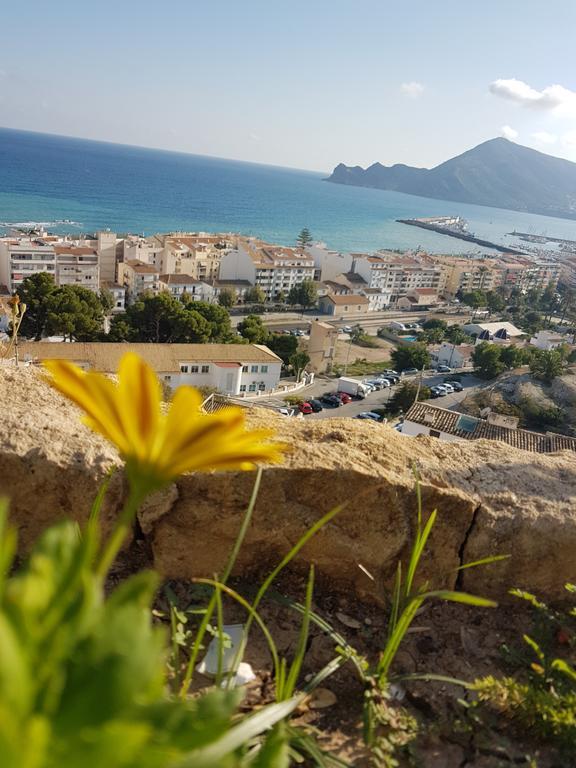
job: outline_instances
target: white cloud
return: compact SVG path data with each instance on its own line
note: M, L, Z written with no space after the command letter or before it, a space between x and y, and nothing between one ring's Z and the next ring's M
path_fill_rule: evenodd
M498 79L490 84L490 91L495 95L530 108L563 114L576 113L576 93L558 84L551 85L539 91L522 81L512 78L510 79Z
M571 147L576 145L576 130L575 130L564 133L561 139L563 145Z
M501 126L501 135L508 140L512 140L516 139L519 135L518 131L508 125Z
M425 89L425 86L421 83L414 81L402 83L400 87L401 92L410 98L415 99L421 96Z
M541 131L530 134L532 138L539 143L544 144L555 144L558 138L556 134L553 134L546 131Z

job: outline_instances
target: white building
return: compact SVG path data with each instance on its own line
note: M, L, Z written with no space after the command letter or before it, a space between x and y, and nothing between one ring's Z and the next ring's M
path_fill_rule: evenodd
M378 288L363 288L358 293L369 300L368 311L381 311L389 307L391 300L391 293L382 290Z
M576 451L576 438L553 433L542 434L516 428L519 420L515 417L489 412L486 419L479 418L438 407L424 402L418 402L413 405L406 414L402 426L402 434L408 436L422 435L432 437L448 442L458 442L482 439L501 441L522 450L537 453L551 453L561 450Z
M216 301L217 293L214 287L208 283L196 280L188 275L182 274L166 274L159 277L162 290L167 290L173 297L180 298L185 295L189 300L213 303Z
M104 282L102 285L102 289L109 292L112 296L113 300L113 304L112 313L115 314L121 313L125 311L125 307L126 291L125 287L115 283L110 283Z
M291 288L300 284L305 280L313 280L315 272L314 259L297 249L271 245L255 239L238 238L237 247L222 256L220 264L220 280L247 280L253 285L260 287L268 301L276 300L280 294L287 296Z
M353 270L365 280L368 288L377 288L391 295L392 303L416 289L433 289L435 293L440 293L444 289L446 269L442 266L429 261L409 256L391 253L383 253L370 256L362 255L354 255Z
M448 342L443 342L440 346L429 348L431 359L435 365L446 365L452 368L473 368L472 356L475 345L467 344L454 345Z
M282 363L281 359L265 346L237 344L161 344L147 343L126 345L122 343L63 343L32 342L20 344L20 359L38 362L48 359L65 359L74 362L85 370L93 370L111 374L117 371L120 360L128 349L140 355L156 372L160 380L172 389L185 385L214 387L221 393L236 396L254 397L272 392L278 387Z
M99 258L95 248L83 246L78 247L70 245L54 245L54 252L56 259L56 282L58 286L71 285L82 286L96 292L100 290L100 279Z
M479 339L482 335L482 340L492 341L507 340L525 335L523 331L519 329L510 322L501 321L492 323L470 323L462 326L463 331L470 335L474 335Z
M324 282L334 280L338 275L351 271L353 259L352 254L348 253L342 253L328 249L326 245L322 243L317 243L305 248L306 255L312 258L314 262L315 272L315 280L319 282Z
M566 338L560 334L545 330L539 330L530 340L530 345L535 347L541 350L548 351L556 349L566 343Z

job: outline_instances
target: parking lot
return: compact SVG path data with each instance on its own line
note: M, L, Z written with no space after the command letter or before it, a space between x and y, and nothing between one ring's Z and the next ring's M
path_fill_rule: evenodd
M337 408L325 407L323 411L305 416L306 419L320 419L348 417L352 418L363 412L375 409L385 408L398 385L386 389L372 392L363 400L353 400L349 403ZM458 405L466 396L480 387L484 382L473 375L467 374L462 376L463 391L450 394L430 401L433 404L443 408L456 409ZM304 400L320 398L324 393L337 391L337 379L317 378L313 385L298 393ZM443 383L446 374L431 373L423 376L422 384L429 387ZM417 382L419 376L408 376L403 380Z

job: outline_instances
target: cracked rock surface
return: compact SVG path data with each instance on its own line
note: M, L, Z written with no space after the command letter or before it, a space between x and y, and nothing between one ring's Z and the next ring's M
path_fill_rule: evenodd
M416 499L413 467L416 463L421 479L424 517L436 508L439 515L423 560L421 578L435 586L457 586L485 595L503 598L511 586L525 588L551 599L563 596L563 583L575 579L576 523L576 454L535 455L498 442L443 443L431 437L406 438L386 426L343 418L313 421L284 419L261 409L252 409L249 424L275 428L280 438L293 446L283 465L265 469L253 520L236 566L236 573L259 573L274 566L311 524L336 505L344 504L342 511L304 547L294 567L304 569L313 561L319 578L332 589L380 601L393 578L398 559L407 560L416 524ZM0 429L0 493L11 498L11 517L19 529L21 549L25 550L45 527L66 515L85 522L95 493L107 471L119 463L115 450L81 424L78 410L50 389L35 369L0 367L0 395L4 406ZM253 472L187 475L142 510L140 530L151 546L155 566L165 577L184 578L211 576L221 570L238 531L254 482ZM111 483L102 521L107 528L120 507L123 486L118 474ZM508 560L486 567L456 572L458 565L494 554L511 554Z

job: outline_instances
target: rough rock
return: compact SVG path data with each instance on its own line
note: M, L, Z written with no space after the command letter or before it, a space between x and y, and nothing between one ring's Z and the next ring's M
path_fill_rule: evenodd
M543 456L520 451L498 442L444 443L429 437L408 438L383 425L343 419L319 420L288 420L258 408L249 414L251 424L273 426L293 448L283 465L265 469L253 519L234 572L257 577L274 566L319 517L340 504L344 505L339 514L303 548L294 567L304 570L314 561L319 579L333 589L381 601L389 590L399 558L407 562L416 523L416 499L413 466L417 465L421 480L424 517L437 507L439 517L425 554L421 576L435 587L458 584L469 590L502 598L512 586L528 589L550 599L563 596L563 583L574 578L574 553L576 545L576 456L569 452ZM0 492L11 497L11 515L20 530L24 550L44 527L66 515L85 521L97 488L108 470L119 463L114 450L80 423L78 410L52 391L33 369L0 367L0 394L6 407L0 430ZM151 501L140 517L141 529L151 545L155 565L165 576L179 578L210 576L221 571L235 539L253 487L254 473L217 473L184 476L173 487ZM483 568L456 572L459 564L493 554L511 554L510 560ZM105 508L104 522L108 526L119 506L123 483L115 479Z

